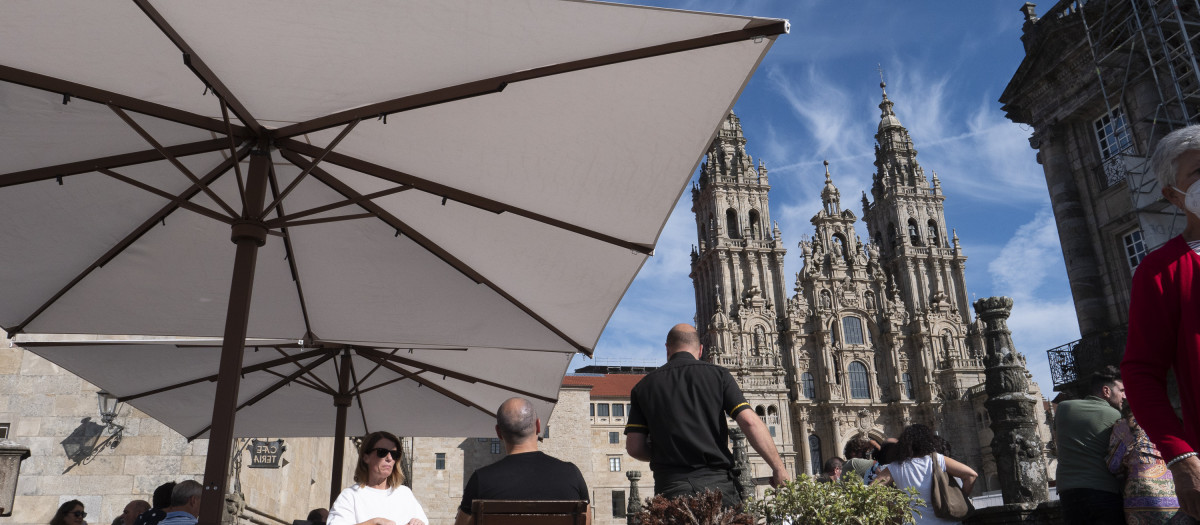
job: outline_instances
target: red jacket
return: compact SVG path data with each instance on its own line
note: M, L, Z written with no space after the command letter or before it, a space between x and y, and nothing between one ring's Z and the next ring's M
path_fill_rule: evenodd
M1127 344L1121 367L1122 377L1130 405L1139 423L1167 460L1200 449L1200 258L1180 236L1172 239L1146 257L1137 268L1132 285ZM1167 391L1167 372L1173 366L1178 381L1183 421L1178 418L1169 401Z

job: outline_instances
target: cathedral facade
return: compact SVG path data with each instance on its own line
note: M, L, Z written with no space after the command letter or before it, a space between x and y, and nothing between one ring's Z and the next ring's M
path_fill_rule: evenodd
M796 473L818 473L823 460L840 455L847 440L864 435L878 440L897 436L907 424L925 423L951 442L954 456L980 472L980 490L989 490L995 471L985 409L982 324L972 320L964 276L966 259L954 230L948 228L943 209L944 196L936 173L928 178L919 163L908 130L901 125L884 90L875 148L875 169L870 200L864 192L861 211L869 238L861 239L854 228L860 217L844 206L826 161L821 210L812 218L813 234L798 244L803 263L790 292L785 286L783 241L779 226L770 220L768 171L749 156L738 116L729 114L712 144L692 194L698 237L690 268L696 295L696 323L708 359L731 370L751 405L766 422L785 460ZM755 460L755 477L769 469ZM1042 437L1048 442L1049 430L1041 420Z

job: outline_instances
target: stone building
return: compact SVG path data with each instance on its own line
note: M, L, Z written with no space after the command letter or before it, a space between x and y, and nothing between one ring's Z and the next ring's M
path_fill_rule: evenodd
M966 258L944 215L942 186L935 173L930 180L917 161L912 141L884 91L875 149L875 174L870 196L861 198L868 239L860 239L855 227L859 218L844 206L827 162L821 209L812 219L813 235L798 243L804 263L790 296L784 287L784 250L780 227L770 221L768 172L762 162L753 164L738 117L730 113L711 146L692 195L699 242L692 252L692 275L696 297L696 321L708 359L732 370L749 402L765 420L787 465L795 472L814 474L824 459L841 455L845 443L857 434L878 439L897 435L907 423L926 423L951 441L957 458L981 470L980 491L997 488L983 401L983 347L979 322L971 319L964 274ZM752 461L755 477L770 471L756 455ZM1043 420L1039 422L1047 442L1050 434ZM1031 381L1031 393L1041 394Z
M1020 8L1025 19L1022 38L1026 55L999 99L1010 120L1033 127L1030 143L1045 174L1078 321L1081 338L1049 351L1055 389L1071 391L1073 382L1106 365L1118 363L1123 352L1132 272L1147 253L1183 231L1184 215L1163 200L1156 179L1146 171L1147 161L1159 139L1174 128L1200 121L1200 73L1197 69L1196 32L1184 27L1200 23L1200 11L1194 2L1161 2L1110 0L1061 0L1039 17L1032 2Z
M62 502L77 498L85 504L89 523L107 525L131 499L150 499L154 489L163 482L202 478L208 440L187 441L185 437L128 405L121 405L111 427L102 423L95 386L40 357L0 338L0 441L8 438L30 449L32 455L21 464L13 515L0 518L0 525L46 524ZM594 524L624 524L629 482L624 476L629 469L649 473L647 465L624 454L623 418L628 414L629 392L648 369L640 367L613 367L613 375L608 367L586 367L580 375L565 376L553 415L540 414L545 425L541 450L579 466L591 490ZM334 438L285 438L280 468L251 468L251 452L241 448L230 487L245 497L237 522L244 525L290 525L293 519L303 519L311 508L328 507ZM495 435L451 438L402 438L409 482L433 523L452 523L466 481L476 469L504 457L504 448ZM356 456L354 440L347 440L342 480L350 485Z

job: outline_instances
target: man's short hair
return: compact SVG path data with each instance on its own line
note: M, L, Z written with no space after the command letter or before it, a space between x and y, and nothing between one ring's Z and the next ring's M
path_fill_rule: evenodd
M536 433L537 414L533 406L528 400L521 398L512 398L520 401L515 407L507 408L508 400L497 413L497 423L502 439L506 442L511 443L523 441Z
M828 475L832 475L836 469L843 467L844 462L841 458L835 456L825 461L824 465L823 463L822 473Z
M196 497L201 496L203 487L200 483L193 480L186 480L176 484L171 494L171 506L174 507L186 505L192 497Z
M177 482L167 482L156 488L153 494L152 501L154 508L162 509L171 506L171 500L172 492Z
M694 328L692 329L679 328L677 327L670 330L667 336L666 345L671 351L687 346L698 346L700 343L698 335Z
M1104 387L1114 387L1116 382L1121 380L1120 371L1114 366L1109 365L1100 370L1093 373L1090 379L1089 386L1089 393L1094 394L1101 394Z

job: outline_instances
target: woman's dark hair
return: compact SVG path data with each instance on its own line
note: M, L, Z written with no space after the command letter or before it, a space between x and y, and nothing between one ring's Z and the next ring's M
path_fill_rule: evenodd
M927 426L922 424L913 424L903 429L900 435L897 444L890 453L894 457L890 460L896 462L929 455L936 451L935 433Z
M70 500L60 505L49 525L66 525L65 516L74 510L76 506L83 507L84 505L80 500Z
M939 435L934 435L934 446L936 452L945 456L952 456L952 445L948 440Z
M841 468L845 462L839 457L833 457L825 461L822 470L822 474L831 475L833 474L835 470Z
M310 524L317 525L326 523L324 514L325 513L321 512L326 510L322 508L321 508L311 510L306 519Z
M843 451L846 459L857 458L866 458L871 450L873 450L870 440L865 437L860 436L851 439L846 444Z
M885 441L875 453L874 455L877 462L881 465L885 465L894 461L896 443L891 441Z
M401 440L391 433L384 431L377 431L367 435L363 438L362 445L359 451L359 458L353 478L356 483L363 484L368 483L369 477L368 468L366 462L367 455L374 449L379 441L386 439L391 441L399 448L401 445ZM399 464L403 458L401 455L401 459L396 461L391 474L388 479L388 488L394 488L404 483L404 476Z

